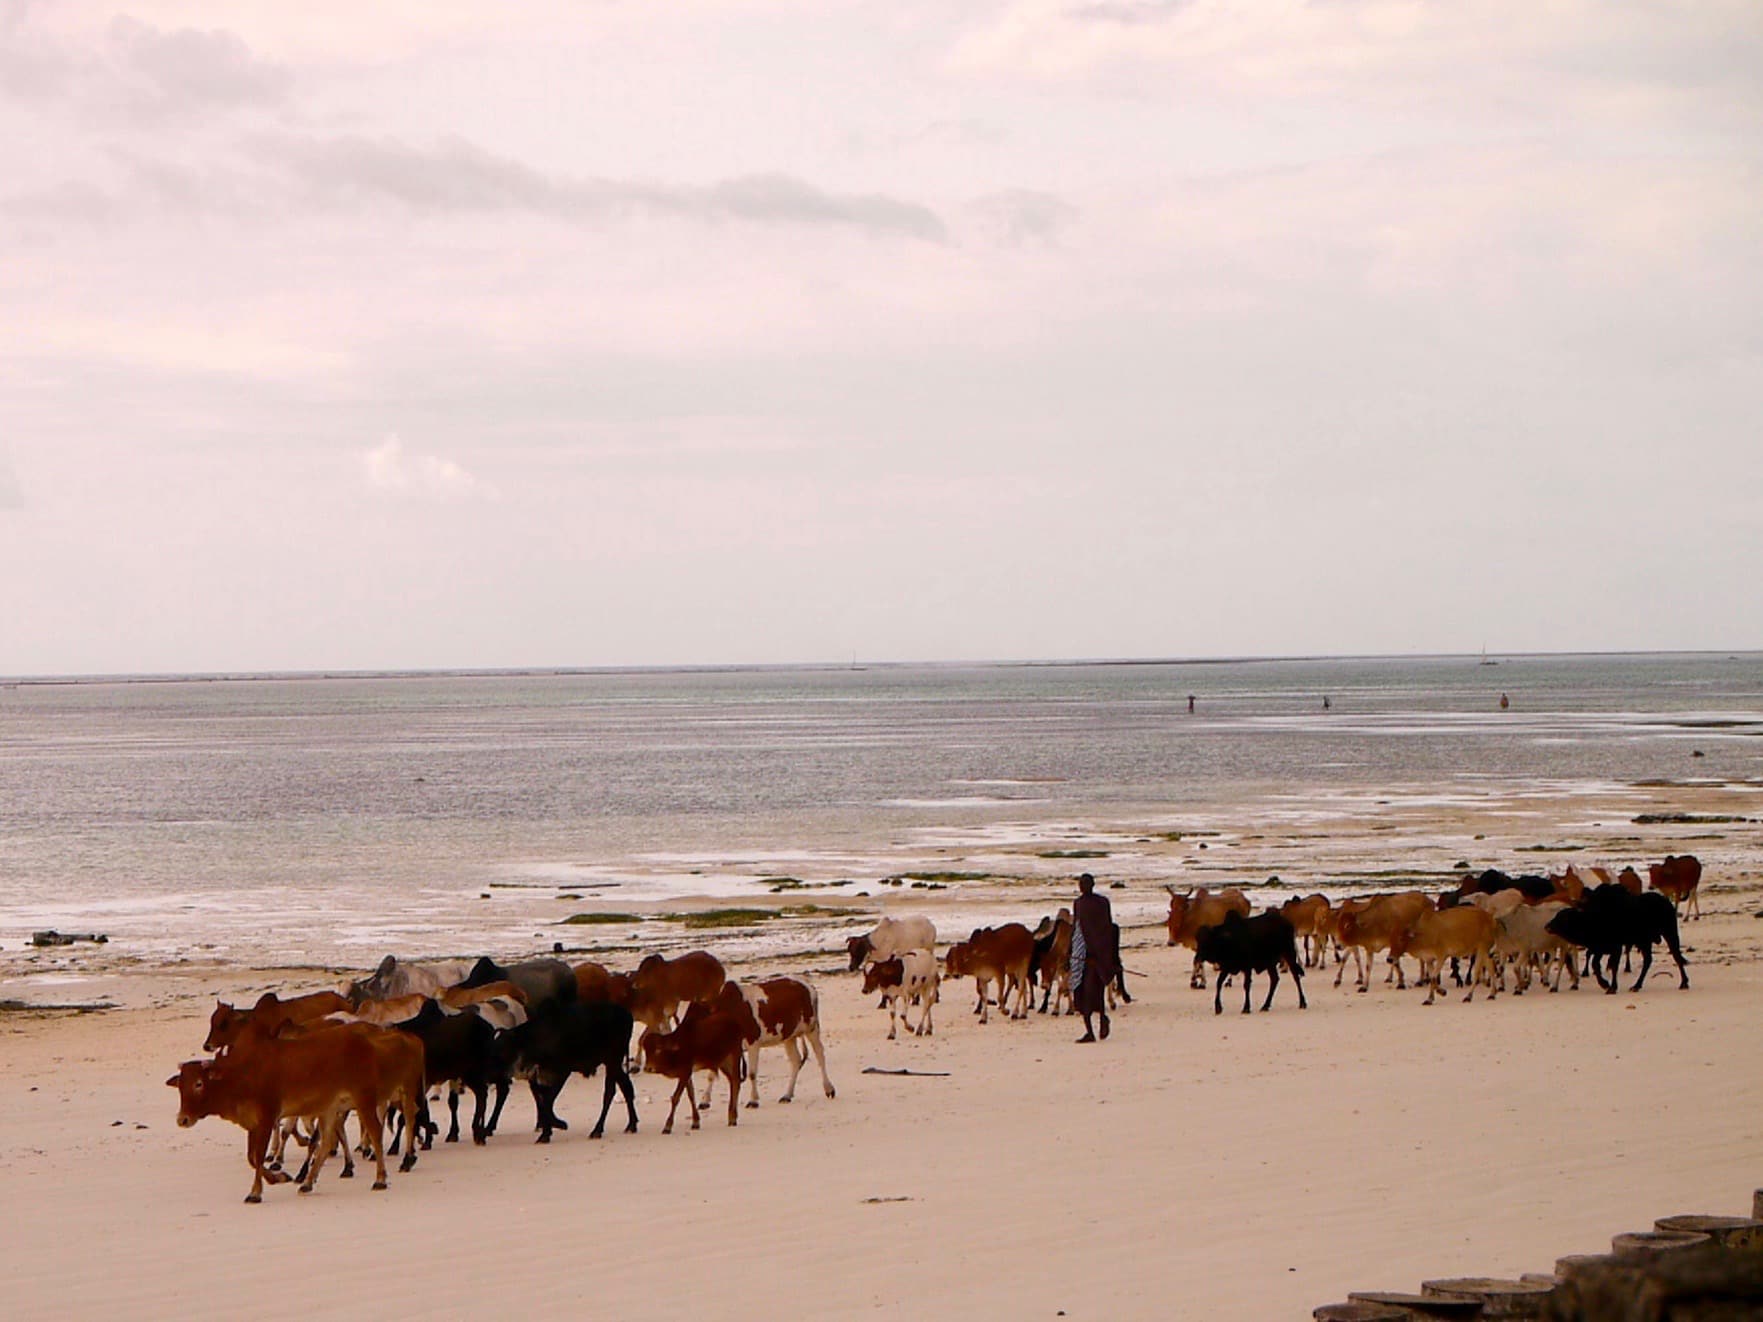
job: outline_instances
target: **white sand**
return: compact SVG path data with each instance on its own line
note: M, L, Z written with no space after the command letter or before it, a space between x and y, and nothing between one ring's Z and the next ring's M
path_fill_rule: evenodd
M214 1119L180 1132L166 1076L198 1051L213 995L323 986L319 974L221 969L119 971L131 1008L94 1016L0 1014L0 1191L9 1230L0 1240L0 1297L8 1317L549 1316L763 1318L895 1314L998 1318L1298 1318L1355 1288L1415 1289L1425 1277L1547 1270L1558 1255L1604 1250L1611 1236L1676 1212L1746 1213L1763 1173L1763 899L1752 826L1731 831L1702 898L1710 918L1685 925L1693 989L1679 993L1668 958L1641 994L1566 993L1432 1006L1380 986L1363 997L1312 975L1307 1013L1285 983L1271 1014L1213 1016L1210 996L1186 988L1187 954L1146 943L1127 952L1137 996L1106 1045L1077 1047L1075 1020L976 1023L967 984L947 987L934 1040L886 1043L886 1017L848 976L818 976L837 1100L824 1100L810 1065L792 1107L777 1107L781 1054L762 1057L762 1106L731 1132L713 1111L701 1132L661 1136L667 1094L658 1079L638 1080L642 1133L626 1137L617 1103L604 1141L588 1141L600 1083L573 1080L559 1108L575 1127L547 1149L531 1143L531 1101L520 1087L489 1147L439 1146L383 1194L327 1175L313 1196L278 1186L249 1208L243 1131ZM1413 828L1434 837L1485 828L1435 806ZM864 1065L949 1071L947 1079L864 1076ZM1033 921L1048 905L1025 895L1015 916ZM1356 839L1364 855L1390 843L1387 834Z

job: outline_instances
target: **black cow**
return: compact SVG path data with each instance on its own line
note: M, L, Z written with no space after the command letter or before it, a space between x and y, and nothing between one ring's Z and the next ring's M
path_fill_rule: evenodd
M1619 961L1631 946L1642 950L1642 963L1632 991L1640 991L1653 961L1652 945L1664 940L1680 971L1680 990L1689 988L1686 964L1680 947L1676 914L1671 901L1657 891L1634 895L1617 883L1605 883L1586 893L1578 906L1560 912L1548 923L1547 931L1587 950L1589 969L1608 995L1618 991ZM1608 960L1608 978L1599 963Z
M418 1038L424 1044L425 1086L431 1088L444 1082L449 1084L450 1128L444 1142L459 1141L458 1097L460 1084L473 1093L475 1103L471 1127L473 1143L481 1146L494 1131L494 1121L485 1121L488 1090L493 1084L497 1093L495 1114L498 1118L510 1085L510 1074L499 1065L495 1046L496 1030L474 1013L447 1014L431 999L416 1016L393 1026ZM423 1148L429 1148L439 1127L431 1124L422 1136Z
M1227 977L1241 972L1244 977L1244 1013L1250 1013L1252 975L1257 971L1266 972L1272 980L1261 1010L1269 1010L1278 984L1280 965L1286 966L1297 985L1301 1009L1307 1008L1293 924L1277 911L1271 910L1249 919L1230 911L1220 923L1200 930L1196 937L1197 960L1215 965L1219 971L1215 991L1215 1013L1222 1013L1222 988Z
M1515 878L1495 869L1488 869L1478 876L1462 878L1455 893L1459 897L1480 893L1492 895L1507 889L1518 889L1528 902L1535 903L1549 898L1556 893L1556 886L1545 877L1531 874Z
M564 961L552 958L534 959L502 967L486 956L478 959L467 976L457 986L464 988L475 988L506 979L526 995L528 1014L539 1013L547 1004L573 1001L576 997L577 985L574 969Z
M500 1064L511 1073L527 1076L537 1112L540 1143L549 1143L553 1131L569 1127L555 1115L554 1103L571 1073L591 1076L597 1068L606 1070L602 1110L590 1138L600 1138L616 1091L622 1091L628 1115L627 1133L636 1133L638 1120L634 1102L634 1088L625 1064L630 1054L634 1020L628 1009L605 1002L572 1002L553 1005L525 1023L500 1034L497 1047Z

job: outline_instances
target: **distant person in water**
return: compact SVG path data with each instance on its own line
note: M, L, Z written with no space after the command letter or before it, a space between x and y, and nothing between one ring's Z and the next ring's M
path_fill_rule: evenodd
M1322 706L1324 710L1329 710L1331 707L1331 701L1329 697L1325 695L1322 700Z
M1106 989L1119 973L1117 936L1108 899L1095 891L1093 875L1086 873L1079 878L1080 895L1074 903L1070 963L1070 974L1074 1006L1083 1016L1085 1032L1079 1043L1093 1043L1099 1038L1092 1023L1092 1016L1100 1015L1100 1038L1106 1039L1110 1032L1110 1021L1106 1011Z
M1507 694L1502 693L1499 700L1499 708L1503 711L1509 709L1509 699Z
M1194 695L1190 694L1187 698L1187 706L1190 714L1194 713L1196 700Z

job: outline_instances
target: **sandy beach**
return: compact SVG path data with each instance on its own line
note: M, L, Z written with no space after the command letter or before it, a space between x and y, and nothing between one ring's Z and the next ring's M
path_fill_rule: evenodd
M1105 1045L1077 1047L1074 1019L976 1022L968 984L946 986L934 1039L885 1042L886 1019L831 953L750 961L734 971L807 973L820 986L835 1101L806 1069L793 1106L776 1106L782 1056L761 1058L761 1105L730 1132L717 1112L700 1131L661 1136L667 1092L655 1078L638 1078L641 1133L584 1137L599 1085L571 1082L558 1109L577 1126L546 1149L530 1142L531 1100L517 1088L500 1134L485 1148L439 1145L383 1194L329 1176L306 1198L283 1186L247 1208L243 1132L213 1119L179 1132L166 1075L198 1052L212 1000L332 985L342 970L252 969L229 964L126 965L88 982L122 1007L105 1012L15 1011L0 1018L5 1063L0 1198L19 1210L3 1251L9 1307L18 1316L358 1316L518 1309L530 1315L863 1316L907 1309L997 1316L1295 1318L1354 1289L1415 1289L1424 1277L1532 1272L1674 1212L1744 1213L1763 1178L1763 1064L1755 1025L1763 988L1763 883L1754 824L1633 826L1636 804L1744 817L1758 790L1678 787L1599 807L1608 831L1647 836L1637 858L1698 847L1709 866L1702 921L1684 924L1693 988L1658 970L1640 995L1577 991L1433 1005L1379 985L1363 996L1312 974L1304 1013L1286 982L1269 1014L1213 1016L1210 996L1186 987L1189 958L1143 918L1158 891L1149 866L1114 895L1123 912L1142 915L1126 939L1135 998ZM1588 832L1582 803L1539 800L1506 816L1453 803L1369 804L1331 820L1263 824L1236 867L1247 880L1277 854L1305 889L1289 835L1307 836L1317 870L1378 852L1419 867L1391 838L1409 834L1439 858L1475 835L1483 858L1509 864L1530 841ZM1061 890L1051 877L1043 886L889 897L889 909L964 916L975 907L1032 921ZM868 1067L944 1072L946 1078L864 1074ZM8 987L32 984L15 956Z

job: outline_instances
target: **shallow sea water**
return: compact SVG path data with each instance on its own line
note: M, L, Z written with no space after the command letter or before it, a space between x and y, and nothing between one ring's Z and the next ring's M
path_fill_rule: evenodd
M900 905L914 892L879 884L904 871L1002 872L1038 902L1083 867L1128 883L1122 916L1143 921L1196 855L1144 848L1154 832L1242 829L1245 813L1290 827L1402 810L1471 810L1490 800L1584 798L1590 822L1599 800L1650 780L1763 785L1763 655L1664 656L1369 659L1178 664L943 666L9 683L0 689L0 948L11 952L35 928L107 932L111 957L369 965L384 953L518 952L569 945L662 948L704 940L672 923L559 927L569 913L632 909L654 914L691 896L770 908L868 892ZM715 937L733 951L824 950L837 921L808 914ZM998 886L952 879L938 899L953 926L992 912ZM774 894L779 876L818 887ZM1103 851L1094 862L1054 854Z

